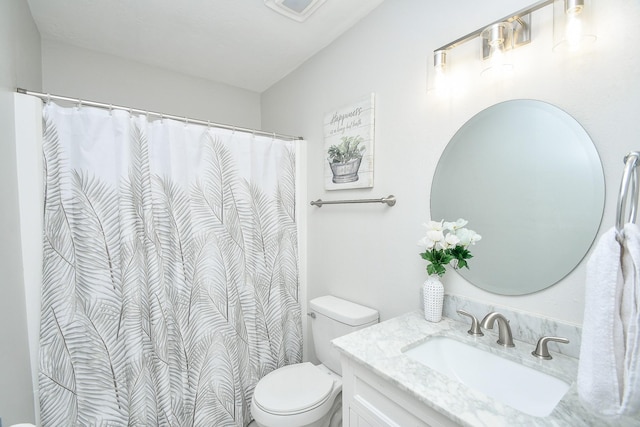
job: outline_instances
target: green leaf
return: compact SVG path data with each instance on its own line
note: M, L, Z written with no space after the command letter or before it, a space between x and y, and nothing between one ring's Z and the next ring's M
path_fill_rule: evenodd
M432 248L432 250L426 251L420 254L422 258L430 262L430 263L427 267L427 271L430 275L433 274L437 274L442 277L446 271L445 265L446 265L454 258L446 251L441 249L437 250Z
M466 260L473 257L470 252L464 247L460 246L456 246L447 250L449 254L450 254L452 258L457 260L457 266L454 268L462 268L464 267L469 268Z
M429 275L437 274L439 276L443 276L446 271L445 267L441 264L429 264L427 267L427 271Z
M332 145L328 150L329 160L333 163L344 163L353 159L362 158L364 152L366 148L365 146L359 147L358 146L364 139L358 135L354 136L342 136L340 145Z

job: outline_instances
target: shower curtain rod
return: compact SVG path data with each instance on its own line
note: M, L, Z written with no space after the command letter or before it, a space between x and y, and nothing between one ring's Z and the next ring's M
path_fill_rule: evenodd
M133 113L144 114L150 116L155 116L161 119L165 118L179 121L235 131L276 138L295 141L304 139L301 137L263 131L241 127L201 120L161 113L115 105L83 100L78 98L73 98L26 90L27 89L17 88L16 91L22 94L34 96L39 98L46 102L53 100L71 102L80 105L85 105L100 108L114 110L121 110Z

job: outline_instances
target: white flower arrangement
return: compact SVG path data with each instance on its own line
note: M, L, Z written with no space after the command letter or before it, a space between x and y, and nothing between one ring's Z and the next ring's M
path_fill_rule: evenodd
M427 229L426 235L417 243L425 248L425 252L420 253L421 257L429 262L427 266L427 271L429 275L436 274L442 277L446 271L446 265L450 265L455 269L464 267L469 268L467 260L473 257L468 249L469 246L474 244L483 238L471 229L464 228L469 222L463 219L459 219L455 222L435 221L431 221L427 224L423 224Z

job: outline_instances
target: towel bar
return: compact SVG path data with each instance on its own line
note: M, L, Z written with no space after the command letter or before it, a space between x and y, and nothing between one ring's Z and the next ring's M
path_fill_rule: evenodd
M341 204L364 203L382 203L386 204L391 207L396 204L396 198L392 195L386 196L388 197L377 199L369 199L347 200L324 201L320 199L309 202L313 206L321 207L325 204Z
M636 223L637 214L638 192L640 188L638 180L638 175L637 168L640 157L640 152L635 151L627 154L624 158L625 165L621 182L617 203L616 228L616 238L621 244L624 237L624 223ZM629 216L625 219L625 214L629 209ZM627 206L628 199L630 202L630 207Z

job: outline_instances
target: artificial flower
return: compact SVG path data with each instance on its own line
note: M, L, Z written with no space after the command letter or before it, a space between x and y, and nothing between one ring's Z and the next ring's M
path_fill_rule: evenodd
M465 267L469 269L467 260L473 257L468 249L469 246L474 244L483 238L474 231L463 227L469 222L461 218L454 222L434 221L424 224L427 229L426 236L421 239L418 244L424 247L425 251L420 253L421 257L429 262L427 266L427 271L430 275L435 274L442 276L445 274L447 265L451 265L454 269Z

